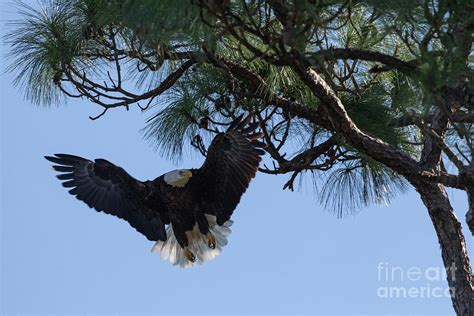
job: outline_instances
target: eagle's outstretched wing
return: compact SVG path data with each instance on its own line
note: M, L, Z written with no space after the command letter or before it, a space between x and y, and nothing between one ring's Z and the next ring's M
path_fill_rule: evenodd
M225 133L218 134L213 140L208 150L207 156L205 161L201 168L193 172L194 175L190 182L194 185L207 189L199 191L206 193L200 197L204 213L208 213L217 217L217 223L221 225L231 218L232 213L238 204L242 195L248 187L251 180L255 177L261 157L265 152L261 149L266 145L256 139L262 137L262 133L254 132L259 123L250 123L252 116L250 115L243 120L241 115L229 127Z
M144 203L145 200L150 190L145 183L139 181L130 176L125 170L103 159L96 159L93 161L77 156L65 154L55 154L55 157L47 156L44 158L56 164L51 167L55 170L61 172L57 177L65 182L61 184L67 188L72 188L68 191L80 200L84 201L88 206L97 210L116 216L129 222L131 226L144 235L147 239L155 241L160 240L166 240L166 234L164 225L160 218L160 214L151 211Z

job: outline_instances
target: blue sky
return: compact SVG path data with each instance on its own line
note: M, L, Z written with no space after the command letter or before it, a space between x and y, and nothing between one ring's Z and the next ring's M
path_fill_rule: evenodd
M315 195L308 186L295 194L281 189L287 177L259 174L235 212L233 232L223 253L213 261L188 271L174 267L149 251L153 244L119 219L95 212L68 194L55 177L43 155L61 152L76 154L89 158L105 158L125 168L131 175L143 180L155 177L177 167L158 155L142 138L141 129L147 116L134 107L128 112L118 109L93 122L87 116L99 113L99 109L86 101L71 101L58 107L38 107L24 100L22 92L11 86L12 77L5 73L1 78L1 291L0 314L7 315L336 315L454 315L449 298L394 297L382 298L384 289L390 287L425 289L430 293L440 294L435 288L446 289L447 283L435 274L442 266L438 242L427 213L415 192L399 195L391 206L369 208L352 217L339 219L320 206ZM457 192L449 192L459 217L463 220L466 209L465 196ZM178 167L196 167L202 163L202 157L188 155ZM2 22L13 17L12 7L2 1ZM420 279L408 279L406 272L420 269ZM466 230L471 256L474 252L472 239ZM2 47L2 73L5 65L5 47ZM385 277L389 269L396 269L394 276Z

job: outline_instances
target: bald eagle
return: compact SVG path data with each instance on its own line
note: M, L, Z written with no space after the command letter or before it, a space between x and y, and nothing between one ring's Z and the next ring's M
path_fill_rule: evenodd
M227 243L227 237L230 233L231 215L248 187L251 179L255 177L265 144L258 140L263 134L256 131L257 123L250 123L252 115L244 119L242 115L234 120L225 132L217 134L209 146L205 161L199 169L183 169L171 171L151 181L140 181L133 178L123 169L104 159L89 160L78 156L66 154L58 154L44 157L55 164L52 168L61 173L57 177L65 188L70 188L69 192L95 210L116 216L126 221L149 240L156 241L151 251L160 253L160 257L182 267L189 267L214 259Z

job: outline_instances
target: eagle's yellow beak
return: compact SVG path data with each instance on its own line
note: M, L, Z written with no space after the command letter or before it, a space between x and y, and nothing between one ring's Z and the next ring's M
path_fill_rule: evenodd
M182 170L179 172L180 176L188 178L191 178L192 176L192 172L188 170Z

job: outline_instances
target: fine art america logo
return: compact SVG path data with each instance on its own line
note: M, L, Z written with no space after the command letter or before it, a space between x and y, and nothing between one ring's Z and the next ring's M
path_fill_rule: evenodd
M377 296L381 298L444 298L446 297L451 298L454 294L455 289L451 288L446 285L446 278L448 274L454 279L456 268L454 262L447 270L442 267L432 267L422 268L414 266L410 267L391 266L388 262L380 262L377 267L378 281L380 285L377 289Z

